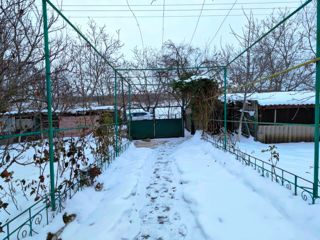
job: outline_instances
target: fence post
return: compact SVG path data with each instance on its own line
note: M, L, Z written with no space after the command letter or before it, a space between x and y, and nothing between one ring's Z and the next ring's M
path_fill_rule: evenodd
M319 102L320 80L320 64L318 60L316 63L316 81L315 92L316 90L315 97L315 122L314 153L314 172L313 193L313 204L318 195L318 184L319 178L318 180L319 168ZM316 58L320 58L320 0L317 0L317 31L316 36L317 34L316 47Z
M44 37L45 62L46 78L46 87L47 97L48 119L48 130L49 144L50 176L50 188L51 202L52 210L55 211L56 207L55 203L55 199L54 174L54 162L53 141L53 128L52 119L51 86L51 77L50 64L49 45L48 34L47 15L47 11L46 0L42 0L43 17Z
M115 143L115 156L119 155L118 154L118 117L117 100L117 72L115 69L114 73L115 75L114 77L115 85L114 89L115 93L115 108L114 106L115 114L115 137L116 135Z
M255 136L254 137L256 141L258 141L257 136L258 127L257 118L257 113L255 113L254 118L254 123L255 121L254 126L254 130L255 128L254 132Z
M129 97L128 102L129 118L128 123L129 127L128 125L129 129L129 140L131 140L131 84L129 84Z
M295 183L294 181L295 186L294 195L297 195L297 177L295 174L295 181L294 179Z
M227 70L225 66L224 69L224 150L226 150L227 142L227 100L226 95L227 87L226 83L227 79Z

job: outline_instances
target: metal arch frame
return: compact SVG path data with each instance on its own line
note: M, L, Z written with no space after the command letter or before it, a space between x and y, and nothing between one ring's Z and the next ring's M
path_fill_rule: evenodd
M48 127L49 141L50 176L50 188L52 209L56 209L54 198L54 167L53 162L54 158L53 149L53 139L52 112L51 81L50 59L49 50L49 37L47 19L47 3L69 24L106 63L109 66L114 70L115 76L115 117L116 139L116 152L118 152L118 122L117 99L117 75L121 77L122 85L125 79L120 72L123 71L159 70L171 70L188 69L219 68L224 71L224 97L225 101L224 108L225 112L224 115L225 149L226 147L226 93L227 71L227 67L238 59L242 55L268 35L275 29L289 19L312 1L313 0L308 0L300 6L258 39L256 41L243 51L225 66L212 66L204 67L204 66L180 68L157 68L117 69L106 59L104 55L100 53L90 41L82 34L80 30L75 27L55 6L50 0L42 0L43 21L44 35L45 64L46 74L46 89L47 93L48 115L49 129ZM320 95L320 64L318 60L316 64L316 80L315 91L316 95L315 100L315 137L314 160L314 182L313 193L314 199L318 197L319 162L319 112L320 103L319 105ZM316 53L316 57L320 58L320 0L317 0L317 32ZM127 82L129 85L129 90L131 85Z
M197 69L195 70L204 69L217 69L221 71L222 69L224 72L224 96L225 100L224 105L224 147L226 151L227 145L227 119L226 108L227 110L226 95L227 91L226 86L227 70L227 66L213 65L215 66L202 66L186 67L166 68L120 68L115 70L120 71L149 71L169 71L182 70L191 69L189 70ZM165 84L132 84L128 83L129 93L129 117L131 120L131 85L154 86L160 86ZM130 126L131 124L129 120L129 122L129 134L130 132Z
M115 123L114 123L116 130L116 143L115 156L117 156L119 152L118 139L118 124L117 97L117 76L120 75L122 86L123 89L123 81L127 82L129 86L129 96L131 94L131 87L129 82L121 75L121 71L162 70L196 69L211 68L219 68L224 71L224 97L225 101L224 106L224 130L225 136L223 149L227 150L226 137L226 97L227 67L237 60L242 55L268 35L275 29L294 15L313 0L308 0L282 20L243 51L225 66L211 66L205 67L201 66L197 67L177 68L154 68L150 69L146 68L136 69L118 69L113 66L77 28L60 12L50 0L42 0L43 27L44 31L44 45L45 59L46 81L46 86L48 110L48 119L49 125L48 130L4 136L0 136L0 140L18 136L26 136L48 132L49 138L50 180L50 190L51 206L52 210L56 210L54 182L54 167L53 162L54 158L53 151L53 133L55 132L69 130L67 129L53 129L52 120L52 108L51 85L50 57L49 52L49 37L47 20L47 3L70 25L105 62L109 66L114 70L115 86ZM315 121L314 128L315 126L314 153L314 178L312 195L314 204L315 199L319 198L318 185L319 187L319 130L320 84L320 62L317 60L316 65L315 98ZM316 50L316 58L320 58L320 0L315 0L317 3L317 15ZM129 115L131 103L129 98ZM93 127L91 126L82 126L80 128Z
M314 204L316 199L319 198L319 194L318 190L319 186L319 126L320 102L319 104L320 98L320 63L317 59L316 64L316 68L315 91L315 116L314 129L315 127L314 134L314 171L313 192L312 203ZM284 18L278 23L265 33L248 47L238 54L234 59L227 63L224 69L224 82L225 88L224 86L225 118L225 137L224 150L226 150L226 95L227 67L229 66L242 56L243 54L249 50L267 36L273 31L281 25L288 20L298 12L312 2L312 0L308 0L303 3L296 9ZM320 58L320 0L314 0L317 1L317 17L316 44L316 59Z

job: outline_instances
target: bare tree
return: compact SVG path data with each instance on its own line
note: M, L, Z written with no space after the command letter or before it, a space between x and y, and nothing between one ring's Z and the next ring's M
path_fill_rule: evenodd
M34 0L1 0L0 9L0 23L1 27L0 40L0 60L2 68L0 74L0 84L1 94L0 99L1 111L9 110L14 107L20 111L38 104L41 102L42 108L45 106L42 92L36 86L39 80L43 82L44 76L44 57L42 11L36 5ZM57 21L57 17L52 14L48 20L48 26L50 34L50 59L52 63L53 73L60 73L65 69L60 66L61 54L65 49L66 45L65 39L60 32L64 27L63 25L57 26L53 25Z
M106 104L105 100L107 96L114 93L114 72L111 67L107 65L104 59L102 59L79 35L78 39L73 40L71 55L72 59L72 67L70 70L70 80L73 84L76 95L81 98L83 107L87 107L90 106L90 102L96 101L101 105ZM117 67L121 65L123 56L120 52L120 50L123 45L118 38L115 38L106 33L106 26L99 27L93 20L89 20L87 34L89 40L98 50L112 65Z

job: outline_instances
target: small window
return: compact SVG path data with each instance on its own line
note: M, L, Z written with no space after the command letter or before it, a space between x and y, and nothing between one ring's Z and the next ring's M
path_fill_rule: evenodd
M132 116L136 117L140 116L144 116L148 114L144 112L140 112L138 113L132 113Z

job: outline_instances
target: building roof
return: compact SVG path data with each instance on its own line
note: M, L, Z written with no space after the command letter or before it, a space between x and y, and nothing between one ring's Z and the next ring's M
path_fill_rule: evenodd
M313 91L291 91L287 92L275 92L253 93L248 93L247 96L247 100L250 101L257 101L260 106L284 105L314 105L315 103L315 92ZM231 94L227 94L227 101L229 102L238 101L242 101L245 94L241 93L233 93ZM224 97L220 95L220 100L224 102Z
M53 113L66 114L76 114L86 112L94 111L109 110L114 110L114 106L95 106L97 107L81 108L77 108L65 110L52 110ZM3 115L15 115L19 114L38 113L46 113L49 111L46 109L42 109L44 110L26 110L20 111L20 112L16 110L8 112L3 113Z

